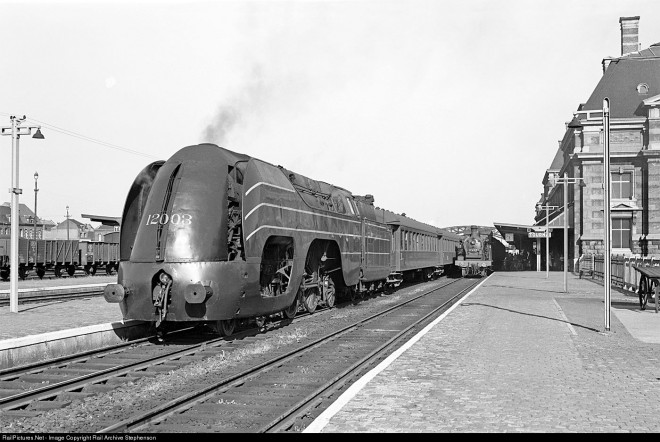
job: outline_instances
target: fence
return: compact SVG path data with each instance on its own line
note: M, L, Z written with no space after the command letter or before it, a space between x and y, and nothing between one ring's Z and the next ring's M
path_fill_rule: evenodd
M660 257L641 257L618 255L611 256L611 285L625 290L635 292L637 291L640 278L639 272L635 270L634 266L641 267L656 267L660 266ZM588 275L593 279L604 280L604 255L582 255L578 261L576 270L582 277Z

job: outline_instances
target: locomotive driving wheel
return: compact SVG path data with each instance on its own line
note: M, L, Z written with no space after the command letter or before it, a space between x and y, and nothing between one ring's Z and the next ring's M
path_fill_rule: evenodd
M302 299L302 303L306 311L310 313L310 314L314 312L318 304L318 291L316 287L311 287L304 290Z
M334 283L331 277L325 276L323 279L324 284L323 288L323 292L325 304L328 308L332 308L335 304L336 296L336 292Z
M283 314L286 319L293 319L297 313L300 303L300 292L301 294L300 290L296 295L291 305L284 310L283 309Z
M236 319L232 317L232 319L216 321L215 327L214 327L216 331L222 336L230 336L234 333L236 326Z

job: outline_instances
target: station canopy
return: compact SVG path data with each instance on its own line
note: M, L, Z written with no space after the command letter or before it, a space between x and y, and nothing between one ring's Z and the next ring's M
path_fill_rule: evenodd
M517 246L519 249L522 246L527 246L529 241L529 232L545 232L545 226L533 225L528 225L494 222L494 226L499 232L507 243L512 246Z
M120 226L121 222L121 217L115 217L95 215L81 214L82 217L89 219L93 222L98 222L103 225L112 226Z

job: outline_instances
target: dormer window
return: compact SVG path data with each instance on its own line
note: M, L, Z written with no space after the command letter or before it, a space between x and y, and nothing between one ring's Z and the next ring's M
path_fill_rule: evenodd
M648 84L644 83L639 83L641 84L638 84L636 89L637 89L638 94L643 95L644 95L648 94L649 88Z

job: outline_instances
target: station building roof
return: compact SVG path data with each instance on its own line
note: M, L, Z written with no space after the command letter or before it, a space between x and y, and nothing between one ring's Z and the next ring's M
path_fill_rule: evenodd
M612 59L598 84L585 104L581 107L581 111L594 110L602 110L604 97L610 98L611 106L611 118L638 118L647 116L647 111L644 107L643 101L648 98L660 94L660 49L660 43L655 43L648 48L617 58ZM638 85L647 85L644 87L638 90Z

